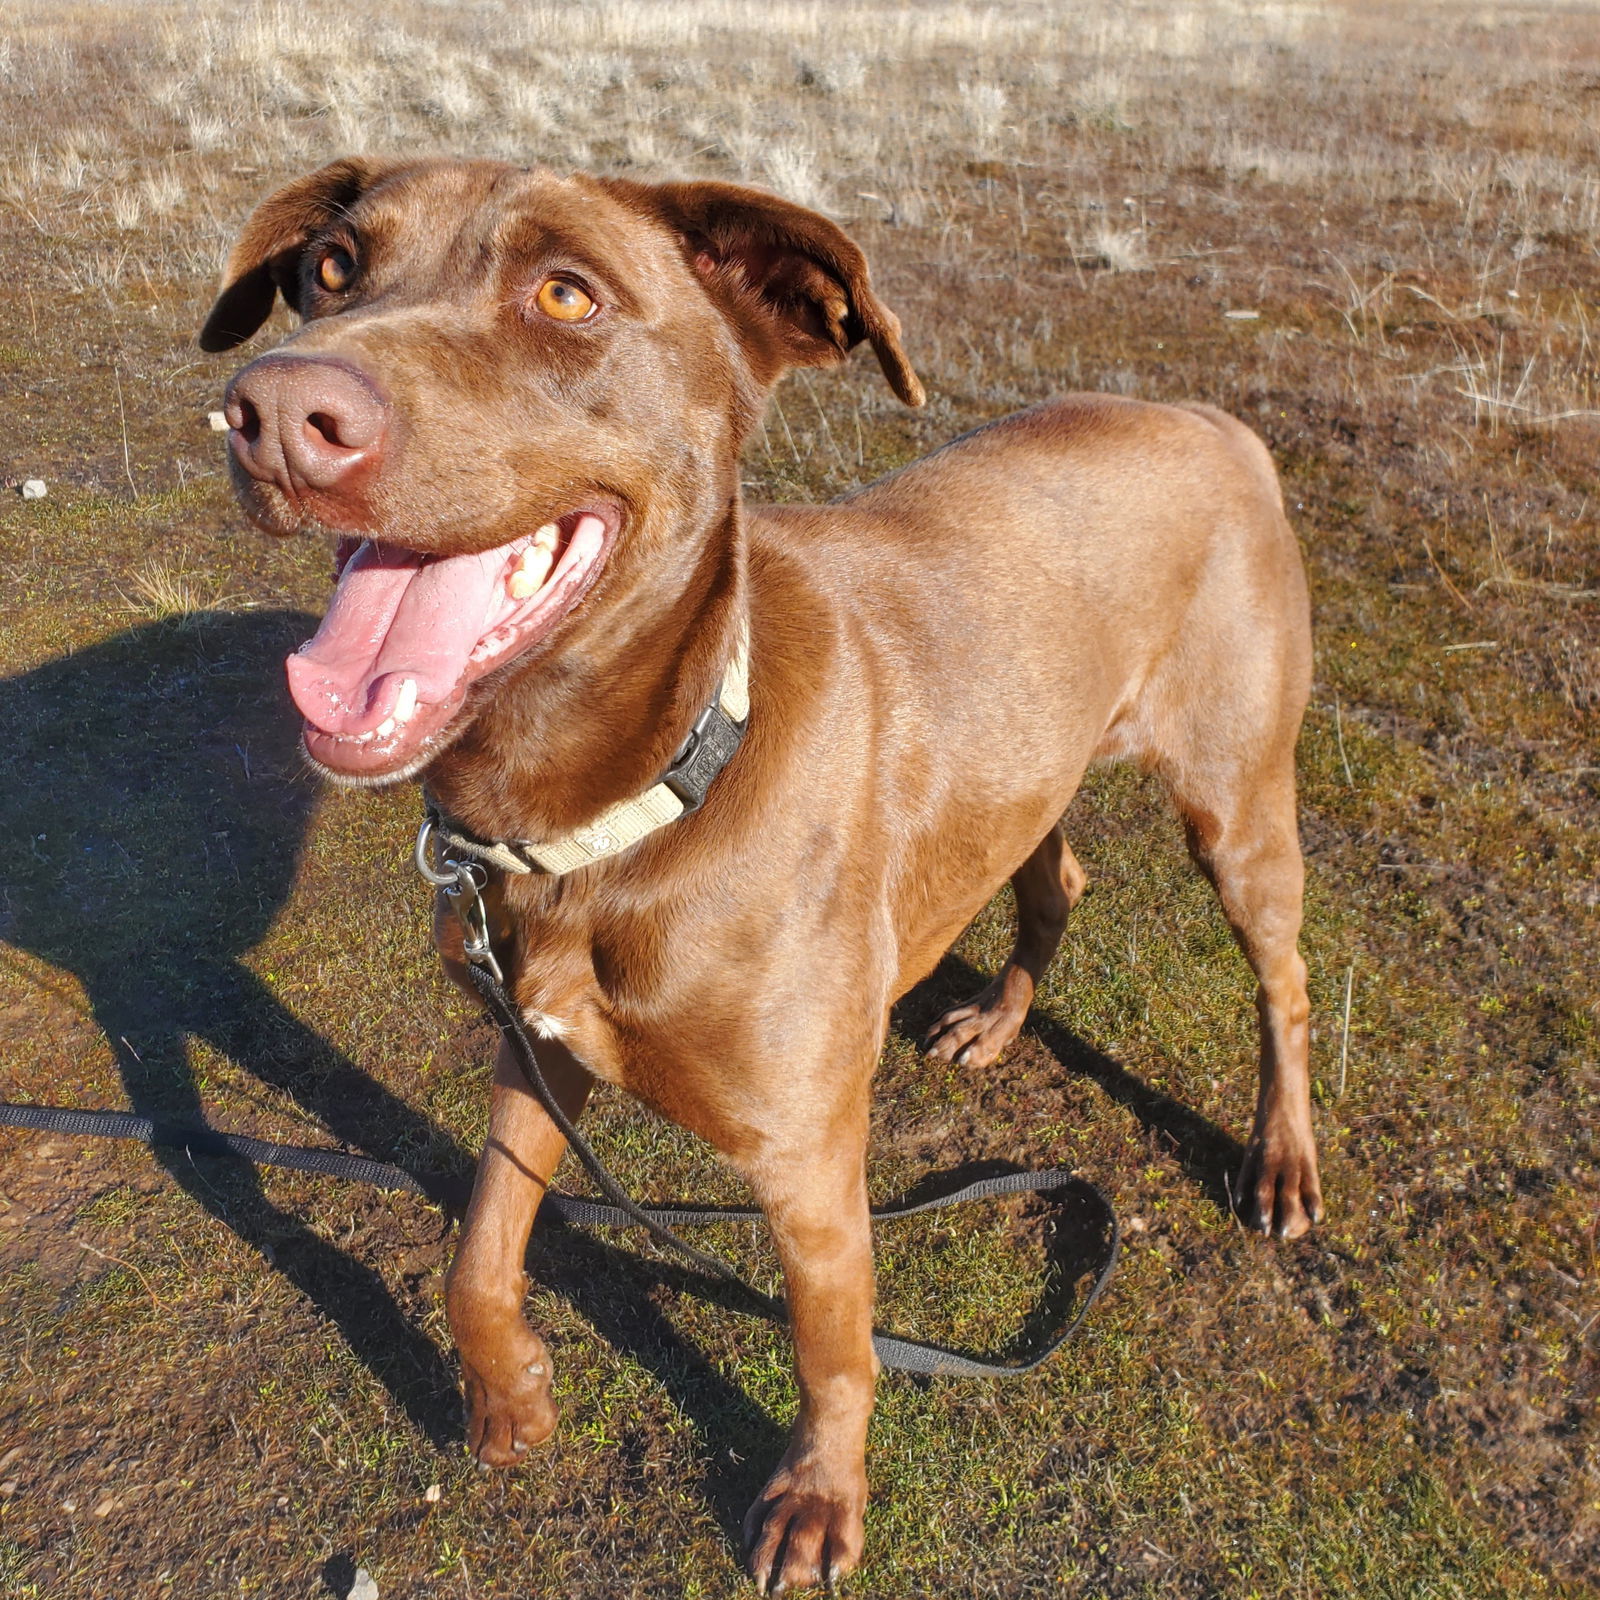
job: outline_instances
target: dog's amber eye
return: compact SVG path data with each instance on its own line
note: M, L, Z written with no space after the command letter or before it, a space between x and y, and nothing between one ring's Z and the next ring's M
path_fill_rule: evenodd
M322 256L317 267L317 278L323 288L334 293L342 292L349 286L355 275L355 262L349 253L336 247L326 251Z
M540 310L557 321L574 322L585 320L596 311L595 301L581 288L567 279L552 277L542 284L536 295L536 302Z

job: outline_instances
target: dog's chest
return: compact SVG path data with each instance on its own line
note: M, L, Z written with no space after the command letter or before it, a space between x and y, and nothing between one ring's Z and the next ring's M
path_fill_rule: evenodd
M759 1061L746 1036L749 994L733 995L687 952L655 947L652 940L618 941L615 937L576 939L570 929L546 930L542 944L537 924L522 931L517 943L519 964L511 974L515 996L536 1046L566 1051L596 1078L623 1089L661 1115L704 1138L726 1153L744 1146L754 1110L768 1095Z

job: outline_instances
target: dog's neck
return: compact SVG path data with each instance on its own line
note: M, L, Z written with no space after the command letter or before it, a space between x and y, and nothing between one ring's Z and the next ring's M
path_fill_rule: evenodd
M486 703L465 733L426 769L426 786L448 813L486 837L540 839L571 832L616 802L641 794L656 782L717 690L747 624L746 535L736 489L721 512L692 540L656 541L658 556L582 616L582 627L550 654L539 653L479 689Z

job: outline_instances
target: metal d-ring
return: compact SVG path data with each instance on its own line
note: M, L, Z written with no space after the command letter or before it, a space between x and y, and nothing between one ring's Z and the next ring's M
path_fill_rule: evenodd
M457 872L440 873L434 866L432 844L435 825L431 819L424 819L419 828L414 853L415 865L421 876L430 884L439 888L447 888L458 883ZM446 866L454 867L459 864L447 861Z

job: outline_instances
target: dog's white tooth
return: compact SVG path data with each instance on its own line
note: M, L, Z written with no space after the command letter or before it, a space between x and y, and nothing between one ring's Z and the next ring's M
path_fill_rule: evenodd
M398 723L408 722L414 713L418 702L418 693L416 681L408 677L402 684L393 711L393 720Z
M552 522L541 526L532 537L532 546L545 548L553 552L559 543L560 533L558 525Z
M396 730L396 719L391 716L383 721L372 733L372 737L381 739L389 736Z

